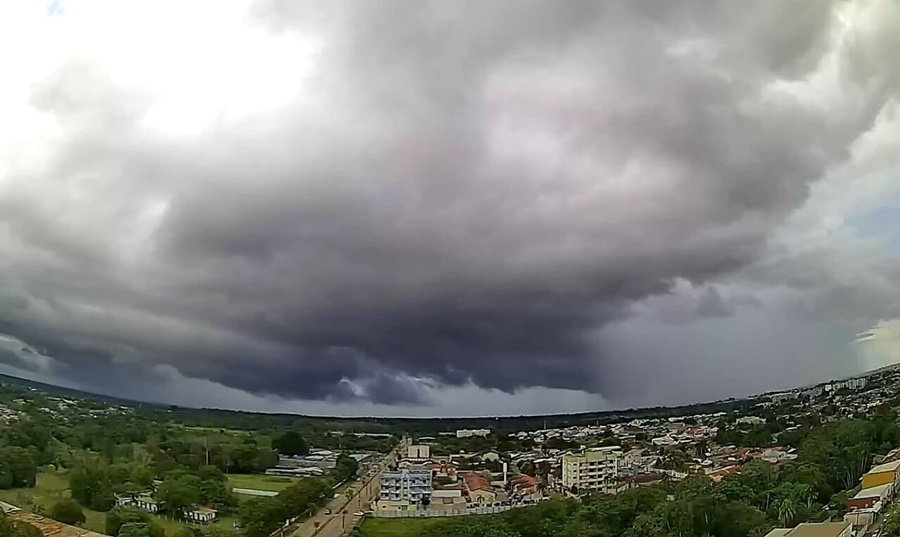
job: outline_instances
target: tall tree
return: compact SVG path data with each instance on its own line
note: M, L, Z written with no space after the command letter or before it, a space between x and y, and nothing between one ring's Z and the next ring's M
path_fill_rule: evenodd
M62 499L53 505L49 511L49 516L55 520L66 524L75 525L81 524L85 522L86 518L81 506L76 501L69 499Z
M309 453L309 448L304 438L297 432L292 430L286 432L273 440L272 445L280 454L287 456L305 455Z

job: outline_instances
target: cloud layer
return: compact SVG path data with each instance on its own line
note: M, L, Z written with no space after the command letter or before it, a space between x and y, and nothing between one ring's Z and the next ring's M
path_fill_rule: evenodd
M803 287L816 312L844 296L827 276L817 282L801 261L803 224L790 220L810 207L810 189L840 170L859 170L872 160L861 153L895 102L900 70L890 57L900 44L897 7L888 1L828 2L813 0L760 6L720 2L491 2L485 5L438 2L210 4L197 9L159 2L132 6L63 4L60 13L16 12L7 38L47 39L27 65L5 57L10 89L0 95L0 111L17 119L0 133L0 330L53 357L58 377L141 375L160 367L242 391L291 399L372 402L399 405L435 404L435 390L477 387L511 393L531 387L584 391L627 401L640 373L657 367L663 349L616 338L644 322L653 323L647 338L664 340L671 326L702 326L791 301L772 289ZM738 366L687 345L678 361L691 371Z

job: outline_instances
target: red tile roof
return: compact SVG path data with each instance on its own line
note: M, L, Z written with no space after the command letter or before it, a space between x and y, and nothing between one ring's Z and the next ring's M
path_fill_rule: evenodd
M475 472L462 474L467 488L471 491L477 490L492 491L494 490L488 481L482 476L476 473Z

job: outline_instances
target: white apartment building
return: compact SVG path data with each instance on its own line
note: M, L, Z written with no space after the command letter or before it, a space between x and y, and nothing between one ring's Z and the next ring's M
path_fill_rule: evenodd
M414 461L424 462L430 459L430 447L427 445L409 445L407 449L407 459Z
M577 495L590 491L612 494L616 494L619 461L623 454L621 448L616 446L589 449L579 453L568 453L563 456L562 465L562 484L564 491L570 494Z
M466 438L478 436L479 437L486 437L490 435L490 429L462 429L456 431L456 438Z
M422 500L430 497L432 490L432 474L430 469L403 469L396 471L386 471L381 474L380 485L379 501L385 503L385 507L405 509L409 506L414 506L422 504Z

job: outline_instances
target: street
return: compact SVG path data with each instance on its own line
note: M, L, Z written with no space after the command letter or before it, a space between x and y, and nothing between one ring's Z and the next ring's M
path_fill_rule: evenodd
M369 510L371 503L378 494L380 486L380 478L382 471L395 463L408 444L408 440L403 439L393 451L383 457L380 462L373 466L376 470L371 476L362 478L362 486L352 492L349 498L343 494L332 500L312 517L300 524L289 536L293 537L339 537L349 534L353 526L361 517L355 515L356 512ZM326 510L330 510L332 514L325 514Z

